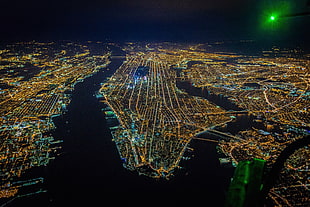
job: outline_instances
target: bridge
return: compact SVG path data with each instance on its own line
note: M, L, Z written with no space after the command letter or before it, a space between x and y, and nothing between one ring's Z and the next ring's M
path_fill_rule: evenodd
M205 138L193 137L192 139L205 141L218 143L218 141L216 140L209 139Z
M241 141L245 141L245 140L237 136L236 136L226 133L212 129L208 129L206 130L195 135L196 136L192 138L194 139L198 139L208 141L212 141L209 139L201 138L197 137L202 134L207 133L214 135L227 140L227 139L230 140L228 139L233 139ZM213 140L211 140L215 142L217 141Z
M115 56L110 56L111 59L122 59L127 57L125 56L119 56L113 55Z
M212 129L207 130L206 132L220 137L224 139L231 138L231 139L235 139L241 141L245 141L245 140L237 136L236 136L226 133Z
M208 113L205 115L212 115L227 114L245 114L260 113L265 113L268 111L225 111L221 112Z

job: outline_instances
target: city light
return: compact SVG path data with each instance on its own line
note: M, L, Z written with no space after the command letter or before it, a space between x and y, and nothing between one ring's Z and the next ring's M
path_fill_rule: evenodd
M183 160L189 159L186 155L192 140L198 139L217 143L218 151L222 157L218 161L235 167L241 161L254 158L265 160L267 168L272 166L279 154L286 146L309 132L310 124L309 108L310 102L310 83L309 58L299 49L272 47L255 56L236 53L222 53L210 51L210 44L179 44L165 43L126 43L122 48L126 55L122 56L126 60L122 62L111 77L103 81L97 95L104 104L105 120L117 123L109 128L122 163L125 168L153 178L170 179L181 166ZM0 137L2 141L0 146L1 170L0 198L8 198L18 194L21 187L29 185L38 185L44 182L43 178L38 178L15 182L30 168L48 165L50 160L55 158L62 140L55 140L50 132L56 128L52 118L62 115L72 100L68 92L73 90L76 84L106 68L113 60L112 53L100 44L100 50L95 50L87 44L68 42L62 43L50 42L42 43L33 41L11 44L0 51L0 59L3 63L0 67L2 71L0 95ZM309 171L309 147L301 148L288 162L280 177L282 182L271 190L270 198L276 203L281 202L295 204L300 203L308 191L304 186L309 186L309 180L304 179ZM239 129L235 132L227 130L228 125L237 123L236 119L251 117L251 127ZM200 134L211 134L217 138L200 138ZM279 16L275 14L268 17L275 22ZM281 179L287 177L291 179Z
M63 140L54 140L54 138L50 133L55 127L53 122L53 118L59 116L66 111L66 107L70 102L70 96L68 92L73 90L75 84L81 81L109 63L108 59L110 54L107 52L100 55L91 55L89 50L86 46L69 42L64 44L58 44L54 42L44 43L34 41L30 42L24 42L10 45L5 49L0 51L0 60L4 63L0 67L2 74L0 78L0 93L0 170L1 168L0 199L13 196L18 193L19 189L24 186L42 183L44 179L26 180L22 182L15 182L11 180L21 177L27 171L33 167L46 166L61 147L57 145ZM26 52L22 49L27 48L32 48Z

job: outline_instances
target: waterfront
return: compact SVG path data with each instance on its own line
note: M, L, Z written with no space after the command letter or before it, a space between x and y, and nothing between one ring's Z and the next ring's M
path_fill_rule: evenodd
M53 4L33 1L5 1L1 4L3 21L0 45L0 206L59 206L144 205L178 206L189 205L223 206L226 194L231 195L231 189L241 196L250 197L259 193L259 187L264 190L265 183L252 182L255 176L245 168L244 173L235 173L245 178L241 183L249 193L228 186L236 164L255 159L264 160L266 169L262 176L272 178L268 173L281 157L281 152L310 133L310 53L308 24L309 0L291 1L287 0L261 1L178 1L137 1L53 1ZM306 206L310 203L309 188L310 145L298 149L287 160L274 180L276 184L266 191L266 206ZM179 82L186 82L190 87L187 92L175 85ZM121 123L117 126L110 128L109 121ZM258 190L252 191L250 186L256 186ZM115 117L107 121L107 116Z
M107 68L101 68L98 72L75 84L66 113L54 118L56 128L51 135L56 140L63 140L62 148L48 165L44 167L36 167L26 172L20 179L30 181L35 178L44 178L44 182L32 189L21 190L17 197L12 198L10 206L30 205L35 206L61 206L92 202L96 203L105 200L117 199L119 200L146 199L169 202L182 202L186 200L199 203L203 201L208 202L215 202L219 206L223 205L227 188L234 168L227 168L220 166L218 157L225 161L237 163L238 161L252 158L269 159L268 166L272 165L279 152L285 147L286 141L292 141L305 132L305 130L275 122L263 115L268 115L268 111L262 110L248 110L240 108L236 100L228 97L229 93L223 91L224 95L219 90L237 90L234 85L232 89L224 85L214 85L215 89L209 86L212 91L194 86L193 81L200 80L199 84L204 85L203 81L209 81L199 77L209 64L210 59L203 59L207 64L195 67L196 72L189 76L193 71L186 69L187 60L177 63L175 69L180 71L178 78L185 83L185 88L176 88L171 85L166 94L162 88L162 95L169 95L169 91L175 91L175 94L186 94L181 90L186 89L188 94L182 101L190 105L186 106L194 109L189 100L194 100L197 104L202 102L204 97L215 104L217 112L213 112L210 105L189 119L197 119L191 123L199 123L199 116L215 116L219 113L223 114L233 121L229 122L220 122L216 128L212 128L209 132L201 135L202 139L192 139L185 151L180 157L181 160L169 174L169 180L161 179L155 179L145 176L139 176L137 172L133 167L132 171L123 168L124 160L117 145L117 141L113 141L103 109L107 106L100 102L98 91L117 69L123 63L124 53L120 50L127 47L117 47L109 45L114 53L110 57L112 61ZM157 54L161 61L169 60L168 64L175 65L174 61L178 61L178 53L173 50L167 49L167 53ZM183 56L189 55L189 59L201 58L190 49L181 51ZM127 61L131 59L129 55L138 54L134 47L127 50ZM260 97L246 96L251 98L244 99L241 95L242 102L250 104L249 100L256 100ZM205 57L220 59L223 55L209 54ZM306 101L306 88L304 94L298 96L298 101ZM243 83L239 90L248 92L257 88L243 88ZM219 140L219 150L224 154L218 155L216 151L216 144ZM153 94L161 101L160 95L156 92L161 90L159 87ZM209 79L221 80L210 75ZM182 195L183 200L177 199L177 195ZM150 120L157 120L151 116L146 116ZM127 89L132 89L133 85L128 84ZM224 70L228 69L223 66L216 66ZM154 45L155 49L165 45ZM41 193L33 195L38 189ZM200 125L204 131L207 127ZM112 83L109 87L118 86ZM140 80L138 76L134 84ZM247 110L240 114L239 110ZM143 53L153 54L143 50ZM174 96L170 104L177 102L173 100ZM218 135L224 135L221 140ZM296 173L288 170L289 174ZM25 196L30 192L32 196ZM207 140L214 139L210 142L202 140ZM119 86L123 85L121 80ZM141 103L137 101L136 106ZM169 50L171 54L167 56ZM161 137L157 137L159 142ZM285 187L288 183L283 183ZM195 61L199 64L203 63ZM156 84L152 89L156 88ZM120 137L116 137L122 141Z
M100 89L100 83L116 69L122 61L114 58L109 66L110 71L102 70L82 82L77 84L72 94L72 100L68 108L67 113L55 119L56 129L53 134L55 138L60 138L64 139L62 153L45 168L29 171L25 176L31 177L32 174L40 174L46 178L46 183L42 186L46 188L47 192L16 200L12 202L12 206L18 206L26 203L32 206L61 206L77 204L81 202L97 203L99 201L110 200L114 199L123 200L130 198L134 199L139 197L153 199L155 203L163 201L176 202L191 201L198 204L202 201L208 202L215 201L220 205L224 203L225 190L227 189L232 173L232 168L222 168L219 164L217 155L214 143L197 140L192 140L190 147L194 148L193 152L188 153L192 158L188 160L181 161L181 165L185 169L178 170L175 176L168 180L160 180L149 178L127 170L123 167L114 142L112 142L112 138L103 113L101 110L102 106L98 101L94 95ZM182 196L182 199L177 200L175 196Z

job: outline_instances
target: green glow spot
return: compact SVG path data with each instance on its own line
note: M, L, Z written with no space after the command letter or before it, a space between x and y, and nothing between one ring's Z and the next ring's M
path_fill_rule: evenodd
M280 0L276 1L272 1L275 2L271 5L270 6L269 1L259 1L262 2L262 11L260 25L260 29L261 29L265 32L269 31L273 32L277 30L280 31L289 31L289 24L290 23L286 22L287 18L282 18L291 13L292 13L292 5L294 1L289 1ZM282 32L278 34L283 34Z

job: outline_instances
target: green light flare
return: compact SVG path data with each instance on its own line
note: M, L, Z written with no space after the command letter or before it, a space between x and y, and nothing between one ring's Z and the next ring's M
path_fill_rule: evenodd
M283 31L288 31L289 25L286 20L286 19L282 17L290 13L291 13L292 7L292 2L288 1L287 1L277 0L279 1L274 1L271 5L269 1L261 1L263 2L261 6L262 10L262 12L260 16L260 31L265 32L272 32L276 31L278 32L280 31L285 32ZM284 34L282 33L277 33L280 34Z
M281 13L279 12L271 12L267 17L266 15L267 21L266 23L269 24L267 23L272 23L279 22L280 20Z

